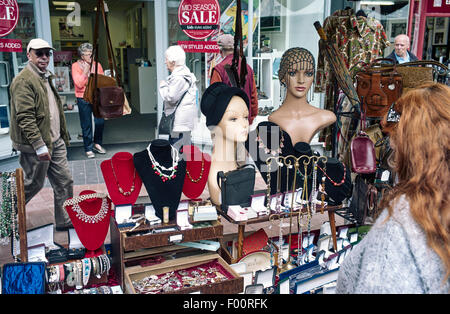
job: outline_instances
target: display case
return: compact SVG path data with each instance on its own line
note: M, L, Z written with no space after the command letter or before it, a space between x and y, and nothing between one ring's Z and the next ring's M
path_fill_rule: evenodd
M185 257L177 259L164 261L160 264L146 267L136 266L125 269L125 291L130 294L145 293L179 293L183 294L190 293L215 294L236 294L242 292L244 278L240 276L216 253L207 253L194 256ZM165 285L164 278L171 278ZM151 279L155 280L155 285L151 286ZM147 282L147 287L141 283Z
M192 229L180 230L175 221L171 221L167 224L142 225L135 229L131 227L125 227L119 228L115 219L111 216L110 228L112 251L112 266L118 275L118 280L123 289L125 270L129 267L136 265L145 265L157 263L163 260L175 258L182 256L195 256L203 251L191 248L188 244L196 241L213 240L221 239L223 236L223 225L218 221L214 221L206 223L194 224Z

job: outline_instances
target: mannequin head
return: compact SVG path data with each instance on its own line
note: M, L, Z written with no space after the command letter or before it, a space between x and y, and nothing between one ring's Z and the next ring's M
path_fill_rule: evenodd
M247 106L245 102L241 97L237 96L233 96L231 99L223 116L217 127L212 130L215 139L221 136L224 140L239 143L245 142L247 138L249 125L248 116L249 112Z
M283 55L281 59L278 74L281 86L286 87L288 95L292 95L296 98L304 98L310 90L314 80L315 68L315 61L311 52L303 48L295 47L287 50Z

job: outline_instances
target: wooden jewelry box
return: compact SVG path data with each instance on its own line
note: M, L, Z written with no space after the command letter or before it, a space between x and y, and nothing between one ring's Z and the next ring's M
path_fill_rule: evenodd
M166 293L183 294L192 293L213 294L236 294L243 291L243 282L244 278L239 276L218 254L210 252L193 256L184 257L172 260L167 260L157 265L145 267L137 266L129 267L125 269L125 292L130 294L145 293ZM206 277L210 274L215 277L214 273L220 272L218 278L222 278L215 282L208 280L207 284L204 279L188 281L184 278L192 279L189 275L195 272L204 272ZM157 287L149 285L141 285L142 282L155 282ZM175 281L178 285L174 284ZM184 284L178 282L183 282Z
M181 259L182 257L199 255L205 251L186 246L186 244L207 240L220 240L223 236L223 226L218 220L208 223L203 227L182 230L176 229L176 223L170 220L168 224L146 225L140 226L131 232L131 228L119 228L114 218L112 216L110 222L111 249L112 265L118 278L119 283L124 290L124 282L125 272L128 268L137 267L141 269L152 269L164 263L162 261L172 261Z

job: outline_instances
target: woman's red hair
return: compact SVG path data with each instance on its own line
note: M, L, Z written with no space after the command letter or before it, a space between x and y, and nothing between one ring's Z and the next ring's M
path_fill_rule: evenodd
M403 195L408 199L412 216L417 223L422 227L426 234L428 244L440 257L446 269L446 279L450 274L450 243L449 239L450 219L449 197L450 193L449 151L450 145L450 87L437 83L428 83L406 93L397 101L396 108L400 108L401 119L390 134L394 150L395 170L400 182L382 199L381 208L388 208L390 217L393 213L392 201Z

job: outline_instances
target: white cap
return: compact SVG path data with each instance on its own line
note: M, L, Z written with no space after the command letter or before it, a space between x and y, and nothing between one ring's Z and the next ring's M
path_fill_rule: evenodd
M48 48L54 50L55 50L48 42L44 40L39 38L34 38L36 39L32 39L27 46L27 53L29 53L30 49L35 49L35 50L39 49Z

